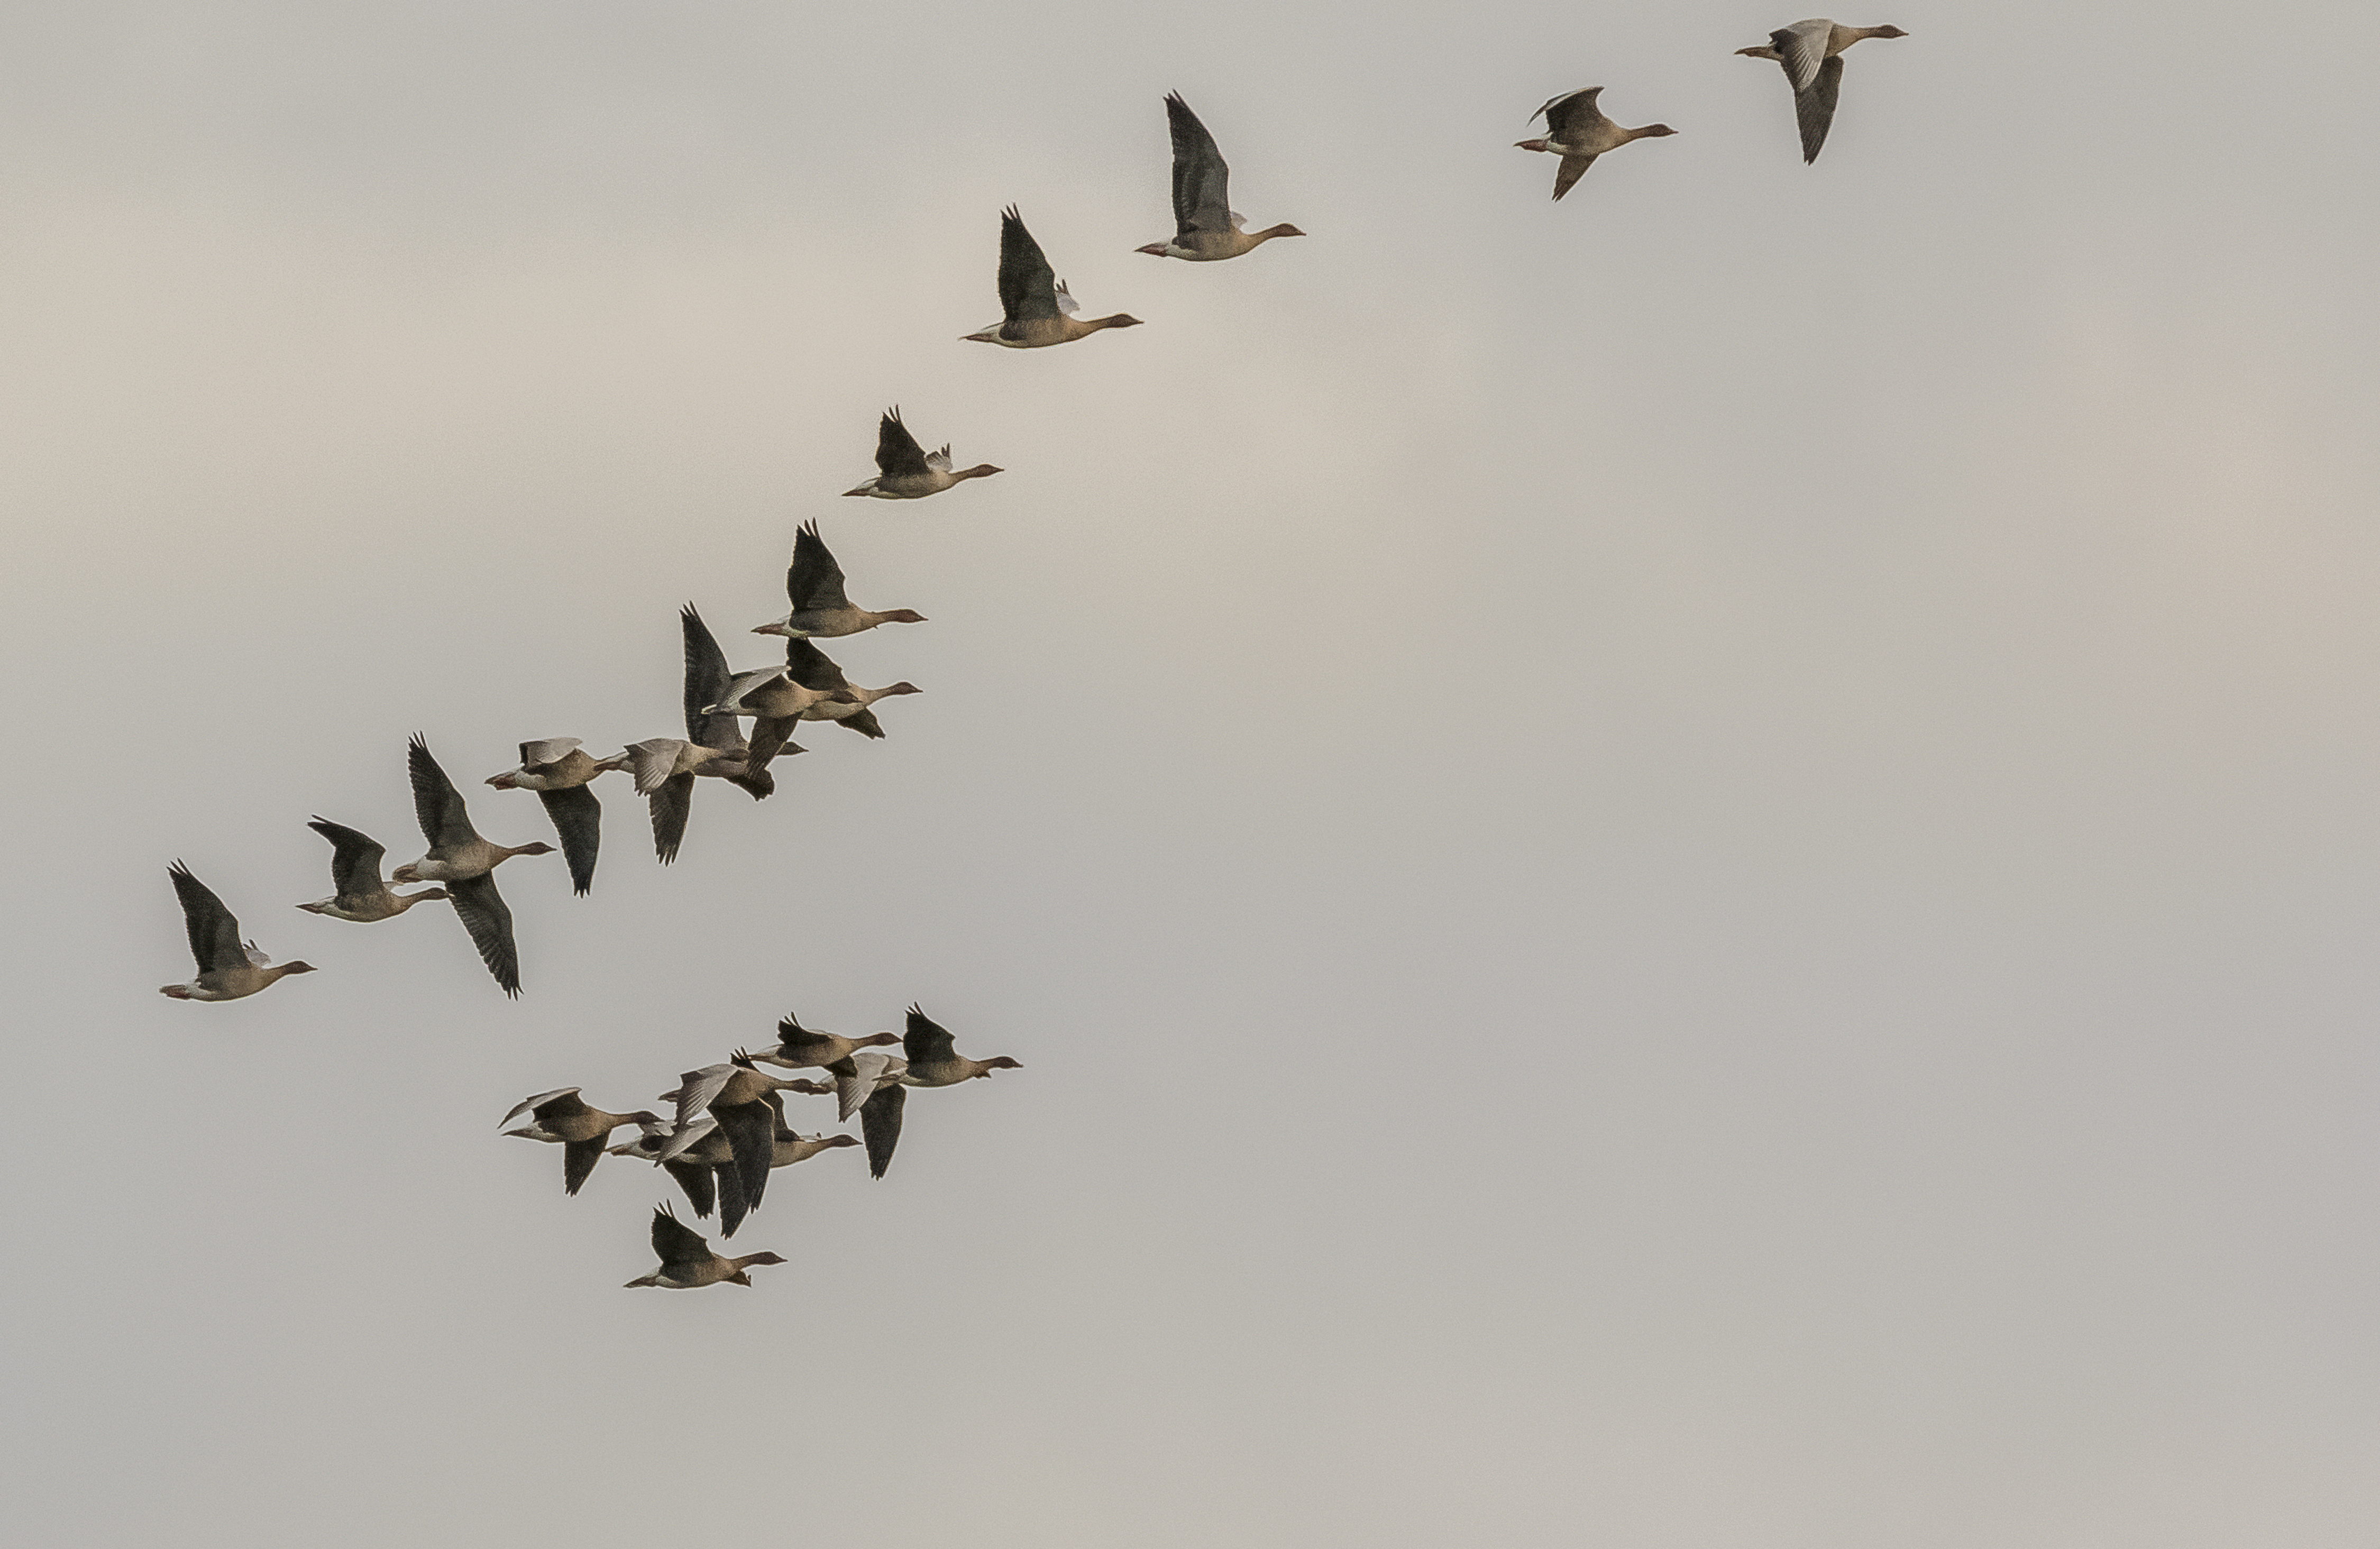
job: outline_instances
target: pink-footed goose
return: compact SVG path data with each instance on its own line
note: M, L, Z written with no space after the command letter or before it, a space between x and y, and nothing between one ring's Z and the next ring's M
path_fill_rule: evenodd
M300 960L276 964L252 942L242 943L237 921L222 901L177 859L168 870L185 917L186 930L199 973L190 982L159 986L162 995L182 1000L225 1001L256 994L286 975L314 972L313 966Z
M892 500L919 499L952 489L957 482L1000 474L1004 469L985 463L953 471L948 443L934 454L927 454L903 422L898 405L885 411L880 421L880 437L875 457L880 475L844 493L847 496L865 496Z
M856 1039L819 1030L806 1029L798 1022L797 1013L789 1013L777 1024L778 1043L775 1048L751 1056L756 1061L791 1070L826 1068L863 1048L901 1044L901 1035L890 1033L878 1033Z
M909 1009L903 1042L905 1057L897 1059L861 1048L827 1067L835 1077L840 1117L846 1121L857 1112L874 1179L883 1177L899 1142L908 1087L944 1087L988 1076L995 1070L1022 1069L1020 1062L1005 1055L979 1060L957 1055L953 1034L929 1019L917 1005Z
M391 877L396 882L442 881L447 885L452 904L489 972L509 998L518 996L521 986L512 916L494 882L493 868L513 856L552 854L555 847L539 841L516 848L494 844L481 837L470 823L463 798L419 733L408 743L408 768L419 822L431 849L421 859L399 867Z
M1597 104L1603 87L1577 90L1550 99L1530 116L1545 116L1548 132L1545 137L1515 142L1516 148L1557 154L1560 159L1551 195L1560 201L1601 155L1638 139L1669 137L1678 132L1664 123L1632 128L1622 127L1604 115Z
M752 628L753 633L797 638L830 638L857 634L887 623L917 623L927 622L925 616L906 608L880 611L858 609L848 601L844 574L824 543L815 519L798 529L787 574L789 613L781 620Z
M869 738L881 739L886 732L871 707L880 699L922 693L917 686L904 680L881 688L867 689L853 685L839 667L808 638L796 637L787 640L787 670L794 681L820 693L849 695L848 698L827 697L802 713L801 720L832 721Z
M702 714L752 718L753 724L748 740L747 766L762 768L786 747L793 730L802 719L823 719L813 714L825 703L839 703L856 711L866 704L848 689L814 689L794 679L788 667L775 667L735 675L719 699L702 708Z
M665 1161L661 1155L681 1132L670 1120L644 1127L637 1140L610 1147L608 1154L656 1163L673 1177L699 1217L710 1217L716 1204L722 1211L724 1235L732 1237L746 1213L733 1152L713 1118L706 1114L696 1119L685 1131L686 1144Z
M1004 319L999 323L963 337L964 341L990 343L1015 349L1042 347L1075 341L1103 330L1140 325L1141 320L1121 313L1087 320L1077 317L1079 308L1062 281L1059 281L1040 248L1026 227L1015 206L1003 210L998 288Z
M630 744L617 757L632 776L637 792L649 799L657 858L664 865L674 862L681 847L690 814L693 791L698 778L721 778L739 786L759 801L774 793L775 780L765 761L756 762L734 715L715 708L733 683L722 648L690 603L681 611L684 675L682 704L686 738L655 738ZM782 740L775 755L789 756L804 750Z
M612 1130L629 1124L657 1126L662 1122L660 1116L648 1110L616 1114L589 1107L578 1095L581 1088L572 1087L539 1094L522 1100L507 1112L499 1124L500 1129L526 1112L533 1116L533 1124L505 1132L517 1137L563 1144L565 1193L575 1197L605 1152Z
M357 830L317 817L307 825L333 844L332 873L335 892L331 898L295 906L310 913L354 923L372 923L395 917L417 903L447 900L450 895L444 888L433 888L412 893L395 893L383 882L381 868L385 851L383 845Z
M662 1264L657 1271L625 1283L627 1288L694 1289L724 1282L751 1287L748 1268L789 1262L772 1251L732 1257L713 1253L703 1236L686 1228L666 1205L656 1208L651 1223L650 1239L653 1252Z
M820 1083L801 1079L782 1079L760 1072L748 1054L738 1048L728 1062L682 1073L680 1087L661 1095L676 1104L676 1132L657 1156L664 1162L680 1153L696 1117L706 1112L718 1121L718 1129L732 1148L747 1209L757 1209L762 1201L772 1159L778 1109L767 1100L780 1090L819 1094L831 1090Z
M1805 164L1814 163L1827 139L1837 106L1843 69L1842 53L1854 43L1868 38L1898 39L1909 35L1898 26L1852 27L1823 18L1809 18L1773 31L1767 44L1736 50L1737 54L1779 62L1793 90L1797 121Z
M552 738L520 744L520 767L488 778L485 783L498 790L527 790L536 792L557 832L577 895L589 894L600 846L601 805L589 784L601 773L625 768L625 757L599 760L583 751L579 738Z
M1138 253L1198 261L1218 261L1244 255L1271 238L1306 236L1296 226L1282 223L1253 233L1245 231L1244 219L1228 207L1228 167L1213 138L1178 93L1170 93L1165 99L1172 152L1172 190L1177 230L1172 239L1138 248Z

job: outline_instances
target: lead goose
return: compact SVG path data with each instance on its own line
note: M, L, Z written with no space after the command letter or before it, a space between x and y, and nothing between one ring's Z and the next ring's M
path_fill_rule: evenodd
M876 690L854 686L837 665L806 637L787 639L787 672L795 683L831 696L802 713L801 720L832 721L869 738L880 739L886 734L871 706L881 698L918 694L923 691L905 680ZM832 696L837 690L849 698Z
M875 1034L856 1039L819 1030L806 1029L799 1024L796 1013L790 1013L777 1024L779 1043L774 1049L752 1056L755 1060L789 1070L829 1067L864 1048L901 1044L901 1035L887 1032Z
M554 738L519 744L521 767L488 778L485 783L498 790L530 790L537 793L558 834L577 895L583 896L589 892L600 844L601 803L589 786L599 774L625 767L624 758L599 760L583 751L579 738Z
M331 867L335 891L331 898L296 905L307 912L354 923L372 923L395 917L417 903L447 900L450 895L444 888L433 888L412 893L395 893L382 880L381 868L385 847L358 830L315 817L307 826L334 845Z
M573 1087L536 1095L519 1101L499 1122L500 1129L526 1112L533 1116L534 1124L506 1133L523 1138L563 1144L565 1193L575 1196L605 1152L612 1131L627 1123L648 1126L662 1124L660 1116L648 1110L616 1114L589 1107L577 1095L583 1089Z
M1228 167L1212 136L1178 93L1169 93L1165 99L1172 152L1172 190L1177 230L1172 239L1138 248L1138 253L1198 261L1219 261L1243 255L1271 238L1306 236L1296 226L1281 223L1254 233L1245 232L1244 218L1228 208Z
M783 1264L788 1261L771 1251L728 1258L711 1252L705 1238L686 1226L665 1205L655 1209L650 1230L651 1246L661 1264L659 1270L625 1283L626 1288L695 1289L722 1282L750 1287L749 1267Z
M854 607L847 599L844 574L825 545L814 519L798 529L787 574L789 612L783 619L753 628L752 633L782 635L790 638L839 637L860 633L886 623L917 623L927 622L925 616L906 608L877 612Z
M1837 106L1843 69L1842 53L1854 43L1868 38L1898 39L1909 35L1897 26L1851 27L1824 18L1809 18L1771 32L1768 43L1734 51L1741 55L1779 62L1794 91L1796 116L1805 164L1813 163L1826 141Z
M408 743L408 767L418 820L431 848L421 859L397 868L391 879L402 883L427 880L445 881L456 916L462 922L488 970L509 998L521 991L512 916L494 882L493 868L513 856L551 854L555 847L538 841L517 848L494 844L481 837L470 823L463 798L429 750L425 740L418 733Z
M875 456L880 475L844 493L847 496L869 496L881 499L919 499L946 490L963 480L996 475L1005 470L987 463L953 472L948 443L936 453L927 454L903 422L897 405L886 411L880 418L879 442Z
M1015 206L1003 210L998 287L1004 316L1001 322L962 338L967 342L987 342L1015 349L1043 347L1078 340L1103 330L1140 325L1141 320L1121 313L1087 320L1076 317L1079 308L1062 281L1058 281L1040 247L1026 229Z
M1548 132L1544 138L1515 142L1515 148L1554 153L1560 157L1551 196L1558 201L1575 185L1599 156L1638 139L1669 137L1678 132L1663 123L1633 128L1621 127L1602 113L1597 103L1603 87L1578 90L1548 100L1530 117L1545 116Z
M242 943L237 920L221 900L177 859L168 870L185 917L186 930L199 973L190 982L160 986L160 994L180 1000L220 1001L240 998L259 992L285 976L316 971L302 960L276 964L252 942Z
M774 793L775 781L765 762L754 764L751 746L739 732L736 717L714 708L733 684L722 650L690 603L680 611L685 667L682 704L686 738L655 738L630 744L616 758L630 773L638 794L648 797L657 857L665 865L676 858L689 819L693 789L698 778L720 778L740 786L759 801ZM783 741L775 755L789 756L803 750Z

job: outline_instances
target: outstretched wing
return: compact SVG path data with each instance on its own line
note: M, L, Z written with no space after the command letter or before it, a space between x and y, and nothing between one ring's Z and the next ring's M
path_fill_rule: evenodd
M434 848L469 844L480 838L470 823L462 796L431 755L423 737L418 732L408 742L408 769L419 824L427 841Z
M705 747L724 748L741 744L735 716L704 712L704 708L721 703L726 696L732 678L723 652L693 604L684 605L681 613L685 667L683 702L685 724L688 740Z
M605 1152L608 1136L600 1135L582 1141L565 1143L564 1148L565 1179L565 1193L575 1197Z
M1171 93L1165 98L1172 151L1172 199L1178 231L1183 237L1198 233L1226 234L1233 230L1227 195L1228 167L1213 138L1179 93Z
M557 790L544 790L538 793L561 841L576 893L582 896L589 892L599 848L601 810L600 801L589 786L582 785Z
M788 574L788 595L794 611L848 608L844 575L820 535L815 519L798 529Z
M462 922L488 970L508 997L517 997L521 990L512 914L498 891L492 871L475 877L446 883L456 916Z
M715 1195L710 1165L675 1161L662 1164L685 1192L698 1217L709 1217L715 1205Z
M339 895L377 892L381 885L384 847L359 831L316 817L307 826L333 844L332 873L334 888Z
M756 1101L711 1108L722 1133L727 1137L734 1157L745 1210L756 1209L761 1202L773 1157L775 1126L772 1111L765 1102Z
M880 437L875 460L883 477L914 477L928 472L928 459L920 445L903 422L897 405L884 412L880 423Z
M690 773L673 775L650 794L649 804L657 857L662 865L672 864L677 856L690 816L691 798L696 777Z
M1832 37L1833 24L1827 19L1812 18L1771 32L1770 41L1797 95L1808 91L1815 81L1828 56L1826 53Z
M705 1263L710 1256L706 1239L677 1220L664 1205L656 1209L651 1225L651 1247L664 1266Z
M1553 200L1560 200L1580 180L1597 159L1597 154L1564 156L1560 159L1552 196Z
M199 969L201 973L249 965L249 961L241 941L237 922L222 901L177 859L168 870L185 915L188 938Z
M860 1110L862 1132L872 1179L880 1179L888 1168L899 1139L906 1098L906 1087L896 1083L882 1088L871 1095Z
M908 1010L903 1041L905 1053L912 1065L946 1062L956 1058L953 1035L926 1016L918 1006L913 1005Z
M1795 108L1805 164L1814 163L1827 139L1837 106L1844 67L1843 57L1839 54L1824 60L1810 89L1796 92Z
M1004 315L1004 328L1016 322L1057 318L1059 312L1054 272L1043 251L1026 226L1016 207L1011 206L1002 212L1001 254L998 279L999 294Z
M808 638L790 638L787 645L787 672L793 681L814 692L827 693L847 690L853 685L838 666Z
M1560 143L1573 143L1571 131L1603 116L1596 103L1603 88L1595 87L1574 91L1548 100L1538 111L1546 119L1549 138Z

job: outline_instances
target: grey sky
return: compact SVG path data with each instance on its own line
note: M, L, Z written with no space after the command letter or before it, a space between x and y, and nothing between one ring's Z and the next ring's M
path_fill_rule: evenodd
M1730 55L1798 13L1742 0L1472 6L872 6L624 3L312 5L15 6L0 52L0 490L14 541L0 580L17 853L3 876L14 950L6 1519L31 1543L279 1545L525 1542L582 1505L581 1543L639 1545L691 1521L854 1544L2366 1549L2380 1503L2372 1134L2380 874L2374 153L2369 5L1898 5L1843 18L1911 31L1856 49L1825 156L1803 168L1778 69ZM298 914L328 883L316 812L416 853L402 752L423 731L497 840L551 837L535 801L479 786L532 735L619 742L676 731L676 606L696 601L741 668L766 663L794 526L817 516L864 603L930 615L832 650L857 682L916 681L880 743L820 732L767 804L705 788L677 866L652 865L638 803L614 783L595 896L574 902L558 857L506 868L528 994L507 1005L437 910L367 928ZM556 1155L493 1133L514 1099L564 1083L631 1108L792 1010L842 1032L893 1027L909 1000L1024 1071L917 1098L889 1179L832 1154L781 1180L735 1244L789 1256L753 1290L631 1295L662 1176L612 1160L565 1201ZM1219 267L1135 256L1169 231L1163 92L1179 89L1220 139L1241 212L1313 234ZM1149 326L1025 356L957 342L993 318L997 209L1014 200L1083 304ZM164 868L182 856L270 950L323 971L231 1007L161 998L189 966ZM1537 102L1593 83L1616 119L1682 131L1615 152L1556 207L1552 159L1510 150ZM917 505L846 501L891 402L926 441L1011 471Z

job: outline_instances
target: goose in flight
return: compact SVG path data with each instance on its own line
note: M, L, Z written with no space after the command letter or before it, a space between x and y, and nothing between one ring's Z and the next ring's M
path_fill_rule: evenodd
M1241 256L1271 238L1306 236L1293 224L1281 224L1253 233L1245 232L1244 218L1229 209L1227 190L1229 169L1213 138L1178 92L1165 98L1172 151L1172 204L1178 228L1172 239L1138 248L1138 253L1198 261L1216 261Z
M521 988L512 915L495 885L493 868L513 856L551 854L555 847L539 841L518 847L499 846L482 838L472 826L462 796L431 755L424 739L417 733L408 744L408 765L418 820L431 848L421 859L397 868L391 879L397 882L443 881L454 908L488 970L508 997L517 997Z
M847 1122L856 1112L859 1116L871 1179L882 1179L898 1144L906 1100L905 1060L863 1049L837 1060L827 1068L834 1075L840 1121Z
M953 1034L926 1016L915 1003L908 1009L903 1043L907 1067L901 1079L910 1086L937 1087L954 1085L971 1079L987 1078L995 1070L1022 1069L1020 1061L1002 1055L979 1061L957 1055Z
M1909 35L1897 26L1852 27L1820 18L1809 18L1772 32L1767 44L1736 50L1737 54L1779 62L1791 86L1805 164L1814 163L1826 140L1836 111L1843 68L1842 54L1850 46L1866 38L1898 39Z
M815 519L798 529L787 575L790 611L783 620L753 628L753 633L797 638L839 637L857 634L887 623L922 623L925 616L906 608L878 612L854 607L846 597L844 574L821 539Z
M723 1208L724 1234L731 1237L746 1214L732 1149L717 1130L717 1121L706 1113L686 1128L686 1145L667 1160L660 1155L680 1132L668 1119L645 1127L636 1140L609 1147L608 1154L656 1163L674 1178L699 1218L709 1218L716 1205Z
M1599 156L1638 139L1669 137L1678 132L1664 123L1632 128L1621 127L1603 114L1597 104L1603 87L1577 90L1548 100L1530 118L1546 117L1547 136L1515 142L1516 148L1555 153L1560 158L1551 197L1559 201L1581 178Z
M638 793L648 797L657 856L664 865L675 860L688 822L695 781L701 777L723 778L759 800L774 793L774 777L765 763L755 763L734 714L721 712L716 707L727 695L733 682L721 647L690 603L681 612L685 669L682 702L686 738L657 738L629 744L616 758L631 774ZM778 755L790 756L803 750L781 740Z
M696 1117L708 1112L731 1147L747 1209L757 1209L762 1199L773 1156L774 1134L781 1112L767 1100L782 1090L819 1095L830 1089L811 1081L773 1077L759 1071L749 1055L738 1048L728 1062L682 1073L680 1087L661 1095L676 1104L675 1131L657 1156L663 1162L676 1156L696 1137L691 1127Z
M658 1126L662 1122L660 1116L645 1109L625 1114L606 1112L585 1104L578 1095L581 1088L572 1087L536 1095L519 1101L499 1122L500 1129L526 1112L533 1116L534 1124L506 1133L528 1139L561 1144L564 1148L564 1181L566 1194L575 1196L605 1152L612 1131L623 1125Z
M885 411L880 422L880 437L875 457L880 475L844 493L847 496L867 496L892 500L918 499L948 490L962 481L998 474L1005 470L986 463L953 472L948 443L934 454L927 454L903 422L898 405Z
M1140 325L1141 320L1121 313L1084 321L1076 315L1080 309L1025 225L1014 205L1003 210L998 287L1004 316L1001 322L962 338L968 342L987 342L1015 349L1041 347L1075 341L1106 329Z
M237 999L259 992L285 976L316 971L302 960L276 964L252 942L242 943L237 919L215 894L177 860L168 870L185 916L187 934L199 972L191 982L160 986L165 997L184 1000L216 1001Z
M901 1044L902 1036L889 1032L874 1034L856 1039L800 1026L796 1013L790 1013L776 1025L779 1041L775 1048L751 1057L758 1061L790 1070L829 1067L863 1048Z
M813 689L795 681L786 666L734 675L721 699L701 708L705 716L750 717L754 722L748 741L747 768L764 768L783 750L795 725L825 702L841 702L856 711L866 707L849 689Z
M395 893L383 883L381 868L385 847L358 830L315 817L307 826L334 845L331 867L335 891L331 898L296 905L308 912L349 922L371 923L395 917L417 903L445 900L451 895L442 887L411 893Z
M802 713L801 720L832 721L868 737L880 739L886 734L871 706L881 698L918 694L923 691L905 680L879 689L862 689L852 684L840 668L808 638L794 637L787 640L787 670L794 682L830 696L839 690L850 698L827 697Z
M783 1264L789 1262L772 1251L728 1258L711 1252L705 1238L677 1220L666 1205L655 1209L650 1230L651 1246L662 1266L656 1271L625 1283L627 1288L694 1289L724 1282L751 1287L748 1269L754 1266Z
M500 790L530 790L537 793L558 834L576 893L582 897L589 892L600 844L601 804L589 785L601 773L626 767L625 757L599 760L583 751L579 738L554 738L519 744L520 768L487 778L486 784Z

